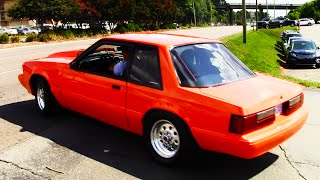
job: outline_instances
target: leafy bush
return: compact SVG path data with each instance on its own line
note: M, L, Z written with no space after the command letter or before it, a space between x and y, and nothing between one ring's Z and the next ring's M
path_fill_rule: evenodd
M32 42L37 40L37 35L33 33L28 35L27 34L26 41L27 42Z
M125 26L127 25L124 24L121 24L117 25L117 26L114 31L119 33L123 33L128 32L128 31Z
M14 43L18 43L20 40L19 36L12 36L11 38L11 42Z
M45 42L52 41L56 40L56 35L55 34L51 34L47 33L49 34L40 34L38 37L39 41L41 42Z
M5 44L9 43L9 36L5 33L3 34L1 34L0 37L0 44Z
M80 29L75 29L74 31L73 29L74 36L77 37L82 37L87 36L86 30Z
M130 24L121 24L117 25L117 26L114 31L117 32L121 33L130 32L138 32L143 30L138 24L132 23L128 23Z
M176 29L177 27L177 25L172 23L164 23L160 25L160 29Z
M61 31L61 35L66 39L73 39L75 36L71 30L64 30L66 31Z

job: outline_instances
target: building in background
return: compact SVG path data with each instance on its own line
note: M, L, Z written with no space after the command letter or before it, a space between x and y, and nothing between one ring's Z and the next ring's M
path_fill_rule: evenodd
M10 7L14 4L16 0L0 0L0 27L11 27L28 26L35 26L35 24L33 21L26 19L22 19L16 20L18 19L13 19L10 17L8 17L7 12Z

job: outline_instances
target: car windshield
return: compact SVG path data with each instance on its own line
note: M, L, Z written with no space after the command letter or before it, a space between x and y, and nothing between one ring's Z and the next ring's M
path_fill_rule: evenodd
M239 60L223 45L219 43L210 43L208 44L196 44L177 47L171 50L171 55L174 62L175 68L179 82L181 86L192 87L208 87L232 82L245 79L256 75L249 69Z
M291 49L298 50L312 50L316 49L316 47L314 43L310 41L294 41L293 44L293 48Z

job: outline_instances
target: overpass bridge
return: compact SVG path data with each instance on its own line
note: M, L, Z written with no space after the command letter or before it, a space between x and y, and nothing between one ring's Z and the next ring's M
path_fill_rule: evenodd
M263 17L263 11L264 9L268 9L287 10L292 10L297 8L301 6L302 4L263 4L259 3L261 4L258 4L258 9L261 16L259 17ZM228 18L229 24L233 24L233 10L238 9L242 9L242 3L227 3L225 4L216 6L216 9L221 10L225 10L228 14ZM254 3L246 3L246 9L256 9L256 4Z

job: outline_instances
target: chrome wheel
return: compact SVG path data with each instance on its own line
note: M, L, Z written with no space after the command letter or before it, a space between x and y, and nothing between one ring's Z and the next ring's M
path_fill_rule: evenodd
M45 93L44 88L40 83L37 89L37 99L38 105L40 109L40 110L44 110L45 106Z
M150 132L150 138L153 149L155 150L157 154L164 158L170 158L174 157L177 153L180 147L180 139L179 134L176 127L169 121L167 120L158 120L152 127L152 128Z

